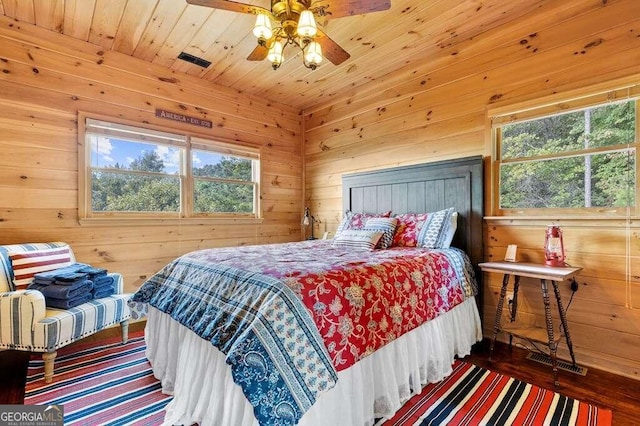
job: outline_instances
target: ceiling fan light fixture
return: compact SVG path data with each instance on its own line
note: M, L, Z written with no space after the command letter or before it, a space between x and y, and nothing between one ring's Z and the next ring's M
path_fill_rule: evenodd
M274 70L278 69L284 60L283 49L284 48L282 44L279 40L275 40L268 52L267 58L271 63Z
M322 62L323 58L321 45L316 41L311 41L306 47L304 52L305 66L310 69L315 70L318 65Z
M287 45L297 46L302 52L302 61L307 68L315 69L323 57L335 65L340 65L351 57L349 53L317 27L316 17L331 19L388 10L391 8L391 0L270 0L271 7L255 6L256 0L252 0L247 3L241 0L185 0L188 4L253 15L257 17L253 32L259 43L247 57L248 61L261 61L269 57L274 69L278 68L284 59L282 52ZM315 41L322 43L322 49L315 45L310 49L306 48ZM277 40L280 45L274 45Z
M273 33L271 25L270 18L266 14L260 13L256 17L256 22L253 29L253 34L258 38L258 42L260 45L264 45L268 39L272 37Z
M317 33L317 27L313 13L309 10L305 10L300 13L300 15L297 27L297 32L300 37L304 39L310 39L314 37Z

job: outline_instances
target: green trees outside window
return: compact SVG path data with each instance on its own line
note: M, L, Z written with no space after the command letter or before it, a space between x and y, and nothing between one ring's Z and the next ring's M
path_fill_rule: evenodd
M618 208L635 207L636 187L637 100L627 101L596 106L571 112L538 118L532 120L503 125L497 129L500 179L499 184L499 208L504 209L533 209Z
M98 212L180 212L180 180L178 175L165 175L165 167L158 154L153 151L143 151L140 157L131 162L128 167L117 163L113 166L113 170L92 171L92 210ZM157 174L136 174L135 171Z
M181 214L186 217L195 216L229 214L257 215L256 196L259 179L258 167L259 159L257 151L246 148L236 148L216 142L198 139L195 149L188 136L165 135L158 132L149 133L145 130L117 124L88 120L89 125L86 134L86 146L91 150L86 154L90 161L87 176L90 181L90 212L98 214L165 214Z
M193 151L193 157L198 158L206 157L213 160L200 167L193 166L194 190L194 213L219 212L252 213L254 208L253 202L254 198L253 171L252 160L238 157L221 157L217 159L209 153L198 151Z

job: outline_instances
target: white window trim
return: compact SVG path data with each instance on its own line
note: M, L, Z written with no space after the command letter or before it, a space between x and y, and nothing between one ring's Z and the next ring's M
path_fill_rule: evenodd
M78 220L81 225L102 226L129 226L171 224L204 224L214 222L218 224L237 224L262 223L263 219L260 193L262 180L260 161L262 156L260 148L236 142L229 142L219 138L156 125L138 123L92 113L78 112ZM87 119L92 124L101 125L116 124L123 127L142 128L148 132L143 139L133 139L127 135L128 140L139 140L143 142L154 142L178 146L187 149L187 153L182 160L186 162L184 169L189 171L186 176L181 173L181 212L93 212L91 208L91 149L86 146ZM254 170L255 177L254 186L254 213L193 213L193 178L190 172L191 168L190 151L191 147L199 149L257 160ZM166 139L166 134L175 135L175 138Z

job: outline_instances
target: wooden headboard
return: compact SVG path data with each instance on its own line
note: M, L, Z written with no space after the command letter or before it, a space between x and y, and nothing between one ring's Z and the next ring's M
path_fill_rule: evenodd
M452 207L458 212L458 225L452 245L463 250L469 255L476 271L476 278L480 281L481 275L477 269L477 264L483 261L483 160L481 156L465 158L344 175L342 179L343 191L343 208L352 212L377 213L391 210L393 214L431 212Z

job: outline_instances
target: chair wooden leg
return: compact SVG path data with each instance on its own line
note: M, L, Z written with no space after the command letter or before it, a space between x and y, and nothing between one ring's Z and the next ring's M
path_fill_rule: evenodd
M44 377L45 383L51 383L53 378L54 368L54 361L57 355L57 351L52 351L54 352L49 352L43 353L42 357L44 362Z
M128 341L128 336L129 320L126 320L120 323L121 327L122 335L122 340L123 344L126 344Z

